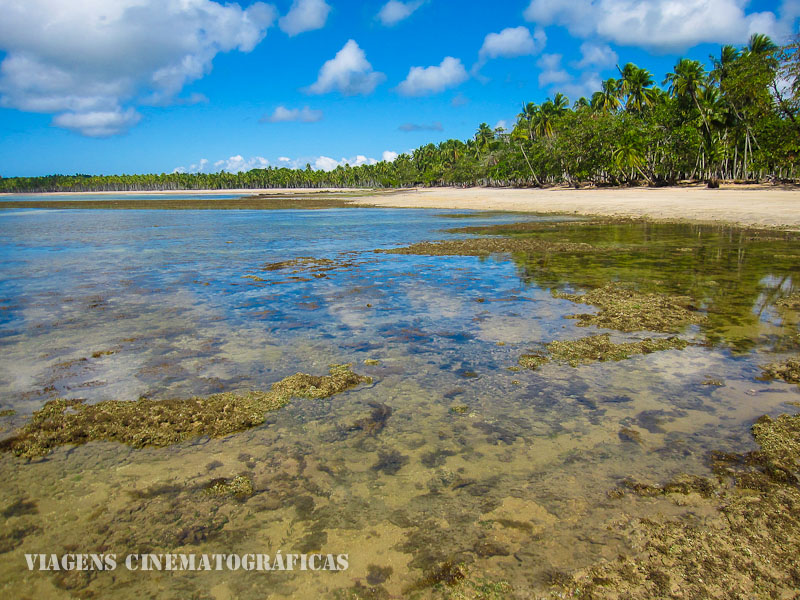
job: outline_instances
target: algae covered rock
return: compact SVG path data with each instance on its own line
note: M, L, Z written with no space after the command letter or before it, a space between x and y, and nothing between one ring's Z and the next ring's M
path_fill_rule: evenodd
M793 357L781 362L771 363L761 367L765 377L772 379L781 379L789 383L800 383L800 357Z
M656 293L643 293L619 284L609 284L590 291L582 295L553 292L555 297L598 307L600 312L593 314L579 314L568 317L579 320L578 326L595 326L627 332L638 331L679 332L685 325L702 323L707 319L693 308L690 298L682 296L673 296Z
M90 404L78 399L58 399L47 402L15 436L0 442L0 451L9 451L21 457L44 456L57 446L70 444L75 445L97 440L116 441L138 448L149 446L165 446L201 436L220 437L263 424L266 413L284 407L292 397L325 398L372 380L352 372L349 365L332 365L328 376L316 376L298 373L273 384L271 391L229 392L185 399L119 401L111 400Z
M564 362L576 367L581 364L589 364L595 362L618 361L627 359L632 356L673 349L684 349L690 343L677 337L663 338L647 338L641 341L617 343L612 342L608 333L569 341L555 341L546 345L547 354L541 353L523 355L519 360L520 365L529 369L533 370L550 361Z
M756 441L760 445L760 450L757 454L769 475L780 480L796 482L800 471L800 415L789 415L785 414L773 419L766 415L761 417L751 428Z
M598 252L604 250L582 242L558 242L526 237L494 237L492 238L481 238L446 240L422 242L399 248L378 250L377 252L392 254L437 256L488 256L492 254L518 254L522 253L535 254L559 252L572 253Z

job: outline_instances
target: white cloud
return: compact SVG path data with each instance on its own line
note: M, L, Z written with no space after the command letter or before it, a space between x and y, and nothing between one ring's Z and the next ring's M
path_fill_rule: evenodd
M377 16L378 20L385 26L393 26L409 17L419 8L425 3L421 0L407 2L403 2L396 0L391 0L382 7Z
M318 157L311 165L317 170L331 171L340 166L350 165L354 167L364 165L366 164L371 165L377 164L377 160L373 158L369 158L363 155L358 155L355 157L350 159L344 158L338 161L332 158L325 156Z
M210 0L86 0L66 3L62 0L3 0L3 16L0 20L0 49L6 53L0 67L0 106L26 111L55 114L54 125L68 128L90 136L107 136L123 132L139 120L135 105L173 103L185 85L209 73L215 54L236 49L248 53L259 43L275 19L275 8L258 1L244 10L237 4L223 4Z
M534 54L542 50L546 43L547 38L543 28L537 28L533 36L527 27L521 26L514 28L507 28L498 33L491 33L486 36L479 52L480 59L491 59L499 57L515 57Z
M172 173L196 173L203 172L205 168L209 163L208 159L202 158L196 163L192 164L187 168L182 166L174 168Z
M594 72L585 72L580 75L580 78L576 80L572 77L569 81L561 83L558 87L558 90L574 101L581 97L589 99L594 92L600 90L602 81L598 73Z
M322 94L337 90L347 96L360 94L367 95L373 92L376 86L380 84L385 78L384 74L374 71L364 52L352 38L344 46L333 58L325 62L319 72L317 81L307 88L307 92L314 94Z
M561 63L563 56L560 54L543 54L537 62L537 66L542 70L538 77L538 82L540 87L546 87L555 84L565 83L571 79L571 76L562 68Z
M601 69L611 67L617 64L618 56L607 44L603 44L591 42L584 42L580 47L582 56L581 60L576 62L575 66L580 69L585 69L591 67L599 68Z
M232 173L249 171L256 168L265 168L269 165L269 161L263 157L257 156L246 159L241 155L236 155L224 160L219 160L214 163L214 167L220 171L226 171Z
M53 120L53 125L77 132L90 137L106 137L126 131L140 120L141 115L132 108L125 110L116 107L114 110L104 111L76 112L66 112L56 115Z
M308 163L316 170L330 171L340 166L351 165L349 166L374 165L378 163L377 159L363 155L357 155L351 158L342 158L338 160L323 155L315 157L301 157L294 159L284 156L278 157L276 163L279 168L304 169ZM247 171L256 168L267 168L271 162L264 157L256 156L247 159L241 155L236 155L222 160L218 160L212 164L216 171L225 171L233 173ZM173 169L173 173L194 173L203 172L209 164L208 160L204 158L188 167L181 166ZM387 150L382 153L382 160L392 162L397 158L398 154L392 151Z
M289 109L281 105L276 108L272 114L261 119L261 122L277 123L282 122L296 122L311 123L320 121L323 117L323 112L319 110L313 110L306 106L301 109L296 108Z
M325 24L331 8L324 0L294 0L288 13L279 20L279 28L290 36L294 36L304 32L321 29Z
M544 26L555 24L564 26L574 35L585 37L596 35L622 45L643 47L662 52L679 51L705 42L716 43L742 43L754 32L770 34L780 38L786 33L792 6L786 5L782 21L774 13L766 11L746 13L747 0L574 0L567 2L556 0L532 0L523 14L527 20Z
M408 96L415 96L441 92L446 89L454 87L468 79L468 75L463 65L459 59L447 56L439 66L421 67L411 67L406 79L397 86L397 90L400 94Z

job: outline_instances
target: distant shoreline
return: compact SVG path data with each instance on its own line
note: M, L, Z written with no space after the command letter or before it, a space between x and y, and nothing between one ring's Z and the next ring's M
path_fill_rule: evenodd
M658 188L639 187L627 188L598 188L576 189L564 187L546 188L418 188L406 189L314 188L266 189L94 192L66 192L34 194L0 194L0 207L13 208L145 209L229 209L332 208L352 206L368 206L392 208L420 208L499 211L637 218L656 220L724 223L749 226L800 228L800 188L789 186L728 184L716 189L689 185ZM45 196L82 197L86 200L1 201L11 196ZM208 197L204 199L159 199L159 195ZM242 198L230 200L214 200L213 196L241 194ZM92 200L91 196L120 195L120 200ZM124 200L133 195L155 196L145 200Z

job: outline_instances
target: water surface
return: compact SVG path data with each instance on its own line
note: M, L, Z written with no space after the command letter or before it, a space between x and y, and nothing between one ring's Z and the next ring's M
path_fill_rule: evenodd
M627 478L657 483L683 472L708 475L708 452L750 450L749 426L760 414L779 414L800 398L797 386L758 380L759 366L797 351L797 315L776 308L775 301L798 290L800 244L791 238L713 227L630 223L560 227L530 234L609 247L613 253L462 257L387 255L372 250L470 234L442 232L446 228L556 218L484 215L462 221L446 217L450 211L351 208L307 211L0 210L0 345L0 409L15 409L18 415L2 420L6 435L51 398L118 399L185 397L231 390L262 389L296 371L323 375L331 363L348 363L375 382L326 400L294 400L257 428L224 438L139 450L108 442L61 448L40 462L0 456L0 510L4 510L0 590L44 597L143 597L233 598L347 597L354 585L370 588L374 597L399 597L435 564L464 561L480 577L511 582L519 596L544 593L553 570L569 571L631 551L614 525L625 511L663 510L663 506L607 494ZM684 331L689 348L576 368L553 363L531 372L515 369L519 355L553 340L568 340L603 332L564 317L593 309L552 297L551 290L581 290L617 280L637 283L644 290L692 296L709 315L709 324ZM23 552L90 552L269 553L278 551L349 553L350 569L340 573L96 573L67 575L26 572ZM252 477L257 493L244 501L211 498L203 491L210 481L242 474ZM283 269L272 264L300 257L328 260L333 263L298 262ZM652 333L611 333L616 341L643 339ZM377 568L392 567L384 582L376 582ZM638 431L638 442L620 433L624 429Z

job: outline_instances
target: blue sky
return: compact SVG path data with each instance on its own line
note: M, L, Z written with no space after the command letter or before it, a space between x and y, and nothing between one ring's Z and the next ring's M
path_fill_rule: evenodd
M539 102L560 89L573 100L596 89L600 80L616 74L616 65L631 61L651 70L659 83L680 55L706 60L723 43L744 44L752 31L766 32L780 41L797 31L800 0L749 2L741 0L507 0L500 2L440 0L413 1L285 0L232 4L199 0L4 0L0 43L0 176L27 176L57 173L126 173L235 170L267 165L330 167L347 160L352 164L391 157L428 142L471 137L479 123L511 124L523 101Z

